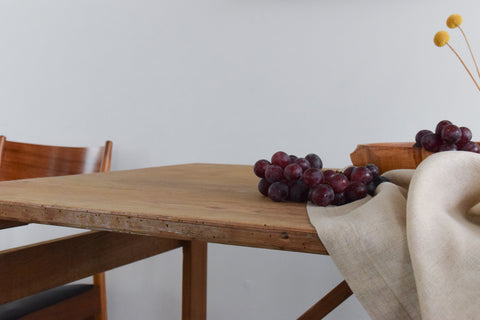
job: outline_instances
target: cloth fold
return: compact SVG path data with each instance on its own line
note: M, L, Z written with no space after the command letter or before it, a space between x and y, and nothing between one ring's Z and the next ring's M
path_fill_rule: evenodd
M319 207L311 204L307 204L307 212L329 254L360 302L373 319L477 319L480 311L480 154L456 151L438 153L429 157L415 170L393 170L384 174L392 182L380 184L376 195L339 207Z

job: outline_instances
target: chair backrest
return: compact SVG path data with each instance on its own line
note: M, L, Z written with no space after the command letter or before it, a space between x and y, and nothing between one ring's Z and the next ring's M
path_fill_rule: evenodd
M5 136L0 136L0 181L68 175L98 172L106 172L110 170L112 150L112 142L107 140L104 146L91 148L54 146L24 143L8 141ZM106 291L105 278L104 272L93 275L93 281L96 288L98 288L98 299L95 295L95 300L88 305L99 303L100 313L96 313L95 319L107 319ZM0 220L0 229L25 225L21 223Z
M44 177L109 171L112 151L112 142L107 140L104 146L95 148L52 146L7 141L5 136L0 136L0 181Z

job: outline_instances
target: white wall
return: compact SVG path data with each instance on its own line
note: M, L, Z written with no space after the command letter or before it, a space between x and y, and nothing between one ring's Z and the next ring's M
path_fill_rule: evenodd
M436 30L445 29L445 18L455 11L464 15L464 27L476 52L480 55L480 3L476 1L416 0L394 1L366 0L276 0L86 0L78 1L0 0L0 132L12 140L64 145L93 146L109 138L115 142L112 170L195 162L252 164L280 149L299 155L317 152L329 168L349 165L349 154L358 143L412 140L417 130L434 127L438 120L448 119L471 128L479 141L480 94L449 49L434 47L432 40ZM208 319L294 319L342 279L329 257L217 245L209 245ZM181 296L180 292L181 252L176 251L107 272L110 319L180 319ZM355 298L350 299L327 319L369 319ZM3 235L0 244L6 246L39 237L43 228L30 227L30 237L13 232ZM453 45L459 49L464 46L458 32L451 32Z

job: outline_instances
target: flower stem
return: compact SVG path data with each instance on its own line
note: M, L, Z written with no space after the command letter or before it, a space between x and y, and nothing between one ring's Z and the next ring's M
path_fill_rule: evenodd
M476 68L477 73L479 76L480 78L480 72L475 58L474 57L472 50L465 34L463 30L459 25L458 28L461 32L466 42L470 52Z
M464 62L459 55L449 43L446 43L446 44L454 53L460 61L468 73L475 84L478 90L480 91L480 87L477 82L474 78L467 66L466 66Z

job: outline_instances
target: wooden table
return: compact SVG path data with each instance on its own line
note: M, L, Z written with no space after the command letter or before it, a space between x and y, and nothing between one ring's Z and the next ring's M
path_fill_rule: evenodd
M106 270L181 246L184 251L184 264L182 313L183 319L206 319L206 282L207 242L322 254L328 254L307 216L305 204L287 203L276 203L262 196L257 189L258 179L253 173L252 166L207 164L188 164L104 173L0 182L0 220L0 225L9 225L13 222L38 223L81 228L100 231L69 237L60 244L71 261L72 250L77 250L75 264L66 267L79 269L76 273L59 280L62 284L98 271ZM344 282L303 315L299 319L312 319L321 317L330 311L349 296L352 292ZM24 251L8 251L0 254L0 260L9 261L23 257ZM2 278L0 282L1 290L11 290L16 298L27 293L15 293L16 284ZM42 252L56 251L50 258L63 265L62 250L57 248ZM7 274L6 262L0 265L0 274ZM55 242L46 242L46 248L59 244Z

